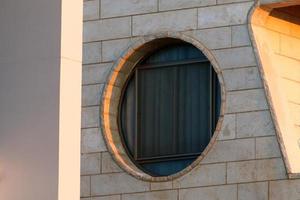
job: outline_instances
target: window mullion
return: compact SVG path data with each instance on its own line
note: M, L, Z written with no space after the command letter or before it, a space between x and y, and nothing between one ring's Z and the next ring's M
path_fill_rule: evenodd
M173 97L173 126L172 124L173 131L172 136L173 134L173 139L172 137L173 143L173 153L178 153L178 144L177 139L178 141L178 135L177 133L178 131L176 126L178 121L178 113L177 109L178 99L178 93L177 95L178 89L178 67L176 66L174 66L175 70L174 77L175 81L174 79Z
M136 69L134 73L135 73L135 113L136 111L135 118L136 116L135 123L135 144L134 153L134 157L137 161L138 157L138 153L140 149L138 148L140 148L138 135L139 131L139 125L140 121L139 116L139 111L138 107L139 103L138 92L138 69Z

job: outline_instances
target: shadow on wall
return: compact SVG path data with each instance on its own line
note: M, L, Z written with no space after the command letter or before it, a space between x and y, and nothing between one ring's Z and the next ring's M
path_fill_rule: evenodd
M274 8L263 6L256 8L253 13L251 20L251 26L253 33L259 59L261 63L261 71L266 89L280 144L289 177L291 178L300 176L300 11L300 5L286 7Z

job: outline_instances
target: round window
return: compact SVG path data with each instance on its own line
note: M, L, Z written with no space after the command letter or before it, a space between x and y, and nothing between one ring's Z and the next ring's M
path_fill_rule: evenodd
M217 76L211 64L204 54L198 49L192 45L184 42L180 42L163 47L148 55L137 64L132 72L123 89L119 109L119 121L121 136L124 146L132 161L143 171L152 176L166 176L174 174L182 170L192 163L204 150L209 143L214 132L219 115L221 100L220 87Z

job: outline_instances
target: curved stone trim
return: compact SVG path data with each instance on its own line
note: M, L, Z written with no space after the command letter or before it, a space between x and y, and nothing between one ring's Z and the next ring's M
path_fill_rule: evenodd
M200 162L209 151L216 141L219 132L220 132L225 110L225 88L222 73L216 60L210 51L199 41L191 37L180 33L166 32L157 35L142 37L138 40L130 47L123 54L113 66L106 82L103 92L100 104L100 124L105 141L108 149L116 163L127 172L137 178L147 181L168 181L183 175L188 172L200 163ZM212 137L210 142L202 154L189 166L183 170L175 174L169 176L153 177L145 173L138 168L136 166L131 160L124 149L119 132L118 121L118 110L122 89L127 79L135 66L144 56L168 42L172 42L175 38L192 44L204 53L211 63L216 73L217 73L221 88L221 107L220 116L215 131L214 136Z
M289 178L300 178L300 146L297 141L300 140L300 135L297 136L297 130L294 130L291 124L291 114L287 104L287 97L281 94L282 91L287 90L282 85L280 72L276 68L275 62L276 58L271 46L272 42L267 42L270 38L264 38L265 43L263 44L258 40L264 37L260 35L256 26L263 29L265 25L265 23L269 18L273 9L291 5L300 4L298 0L291 1L277 0L275 5L274 3L268 4L264 1L257 1L251 10L248 16L248 24L249 34L258 63L258 65L263 82L266 95L268 101L276 132L277 137L287 172Z

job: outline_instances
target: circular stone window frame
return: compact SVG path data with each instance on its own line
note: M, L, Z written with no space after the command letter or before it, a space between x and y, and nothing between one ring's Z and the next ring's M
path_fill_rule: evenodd
M137 178L144 181L158 182L169 181L184 175L191 171L194 167L198 165L207 154L216 142L216 139L221 129L225 110L225 87L222 72L216 60L208 48L205 47L200 41L182 33L173 33L167 32L161 34L142 37L135 42L127 49L113 65L104 86L100 104L100 127L108 150L115 162L124 170L128 173ZM216 73L221 87L221 105L219 118L213 136L204 151L188 166L182 170L174 174L166 176L151 176L140 169L130 158L124 146L121 136L119 125L119 109L122 91L126 84L127 80L135 67L140 61L142 59L150 53L171 42L178 40L191 44L197 48L207 57Z

